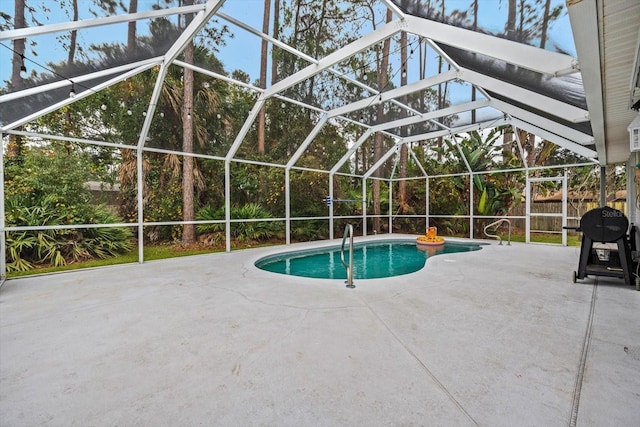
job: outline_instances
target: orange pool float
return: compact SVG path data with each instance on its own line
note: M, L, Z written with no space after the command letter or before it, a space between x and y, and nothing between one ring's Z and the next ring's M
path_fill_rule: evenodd
M428 227L426 231L426 236L419 236L416 240L416 244L420 246L439 246L444 244L445 242L444 238L437 236L437 227Z

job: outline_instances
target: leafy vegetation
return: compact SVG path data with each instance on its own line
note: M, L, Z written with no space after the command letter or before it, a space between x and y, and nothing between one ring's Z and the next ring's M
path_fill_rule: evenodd
M470 216L483 217L473 227L479 229L493 217L509 214L521 201L525 183L524 172L496 173L490 171L577 162L569 153L522 131L516 145L512 128L497 128L489 132L470 132L457 138L440 136L400 147L397 165L391 160L382 163L372 176L396 177L431 176L428 197L423 179L394 183L361 179L387 150L395 149L397 141L381 133L361 141L365 126L406 117L407 111L394 103L381 103L343 116L349 120L331 120L319 129L292 169L266 166L287 164L314 130L321 117L316 109L301 107L302 103L327 110L394 88L398 64L389 63L390 49L415 51L424 62L420 64L420 78L426 78L427 44L417 39L409 42L405 34L368 48L335 66L336 71L359 81L360 85L326 75L307 79L281 93L284 98L267 97L257 123L247 126L246 122L259 95L246 86L268 87L265 68L256 82L243 70L228 70L216 53L230 34L226 26L212 21L187 47L179 60L246 84L236 85L174 64L165 70L156 66L29 123L25 129L43 134L62 135L66 142L10 135L5 156L5 198L7 227L30 226L38 230L7 232L7 264L11 272L38 271L45 265L61 268L137 260L137 254L130 251L138 243L145 243L145 259L219 249L225 240L225 223L215 222L195 226L198 245L191 242L191 224L157 225L164 222L223 221L228 167L232 221L231 233L234 245L264 244L284 237L283 218L288 207L291 217L291 236L294 241L325 239L330 235L326 196L349 201L333 203L334 231L340 234L347 220L363 230L362 210L366 208L368 232L386 231L384 218L392 207L394 232L423 233L425 214L448 216L429 220L445 235L469 236ZM284 1L276 11L280 24L273 27L273 37L312 57L321 58L352 41L363 29L368 31L386 20L386 10L374 7L373 1ZM75 38L63 40L70 59L52 65L52 75L34 73L25 81L12 78L11 88L54 81L61 77L110 68L132 60L162 56L183 32L189 16L177 22L165 17L152 18L148 27L123 43L77 46ZM401 102L417 112L427 112L450 105L448 82L407 95ZM271 49L271 85L307 66L308 61L278 47ZM531 24L538 20L539 2L517 2L522 9L521 40L546 37ZM571 170L571 187L584 194L598 187L598 173L591 167ZM130 227L64 228L72 225L134 223L139 220L139 190L143 202L144 242L136 242ZM107 205L85 186L89 181L118 186L118 199ZM127 8L124 2L93 0L96 14L112 15ZM422 134L433 130L432 121L404 127L402 136ZM327 173L357 141L362 143L329 181ZM146 151L138 152L142 128L153 108L153 114L144 143ZM476 10L454 12L454 18L471 23ZM459 118L454 115L437 119L441 128L451 127ZM157 78L167 71L158 98L151 103ZM621 174L612 174L610 187L622 188ZM244 161L228 163L224 160L232 146L237 148L233 157ZM561 11L554 8L543 18L548 25ZM108 146L77 143L75 138L104 142ZM162 0L156 7L183 5L176 0ZM425 6L425 15L439 15L439 7ZM515 22L510 22L505 31L516 32ZM541 176L552 172L537 170L531 176ZM236 137L242 130L242 144L236 145ZM82 62L74 58L73 52L82 53Z
M255 241L262 241L270 239L274 237L283 237L283 227L280 222L268 221L253 221L257 219L268 219L274 217L259 205L252 203L231 208L231 219L241 219L242 221L231 223L231 235L240 242ZM225 231L225 224L221 223L212 223L210 224L199 224L197 227L199 233L204 234L210 234L206 239L215 242L222 239L221 233ZM225 218L225 212L224 207L218 209L214 209L209 206L206 206L198 212L197 219L201 221L221 220Z
M76 167L89 161L81 154L56 145L46 148L25 148L19 161L8 162L6 167L5 198L6 222L8 226L46 227L79 224L103 224L122 222L103 205L93 204L91 194L84 184L89 178L85 168ZM132 246L130 230L122 227L73 229L49 228L7 233L7 270L12 271L24 271L41 264L59 266L92 258L104 258L129 251Z

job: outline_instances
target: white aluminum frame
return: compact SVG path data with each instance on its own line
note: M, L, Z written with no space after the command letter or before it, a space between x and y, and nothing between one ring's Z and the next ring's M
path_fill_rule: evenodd
M366 183L380 166L400 150L401 145L509 124L541 136L590 160L589 164L606 162L604 143L599 135L590 136L501 100L491 98L487 91L498 93L573 123L594 120L593 111L589 112L485 75L461 67L444 54L438 42L502 60L514 65L552 76L558 76L580 71L575 58L405 14L392 2L380 0L399 17L321 59L313 58L234 18L219 11L225 0L208 0L206 4L153 11L0 32L0 40L13 40L51 33L179 14L194 13L194 19L164 56L73 78L74 83L119 73L123 73L106 82L86 90L73 99L64 100L1 128L0 137L13 133L26 136L64 140L116 148L135 149L137 154L138 188L138 217L136 223L121 225L138 227L139 262L143 262L143 227L149 225L186 224L182 221L144 223L142 157L145 152L163 152L212 159L223 162L225 173L225 202L226 250L231 251L231 223L239 221L230 219L231 195L230 163L235 162L285 168L285 217L271 220L284 220L286 225L286 244L290 243L291 221L310 218L291 218L289 177L291 170L307 170L329 174L329 194L333 198L333 180L336 174L362 178L363 220L363 234L367 234ZM146 147L145 142L168 68L172 63L232 84L236 84L254 91L259 97L225 156L212 156ZM53 136L14 130L28 122L142 72L156 65L160 68L137 145L131 146L115 142L93 141L85 139ZM225 20L307 61L311 64L265 90L176 59L186 45L215 16ZM398 88L378 93L372 87L340 72L332 67L364 50L396 35L402 31L421 37L447 61L453 69ZM319 120L295 153L285 165L239 159L235 156L260 111L268 98L276 98L319 113ZM376 95L328 111L282 96L283 91L323 71L329 72ZM338 118L363 127L364 133L329 171L294 166L300 157L331 118ZM418 112L398 100L404 96L455 79L472 84L486 98L425 113ZM388 133L389 129L429 121L437 124L437 118L490 106L503 113L504 117L473 124L448 127L438 124L442 129L421 134L402 137ZM339 172L364 142L378 131L396 139L396 144L361 176ZM344 115L369 107L380 102L391 102L407 111L409 117L369 126L350 119ZM38 91L60 88L72 84L70 79L0 96L0 103L32 95ZM422 176L403 179L425 179L426 203L425 221L429 225L429 180L443 176L429 176L420 164ZM2 197L2 242L0 252L5 250L4 232L18 229L4 224L4 182L0 182ZM388 181L391 192L393 182L402 179L393 177L398 160L396 155L392 176L388 178L374 178ZM473 171L462 154L468 176L488 172ZM330 236L333 237L333 208L329 212ZM532 171L537 168L525 168L492 172ZM524 157L522 145L516 135L520 156ZM388 219L391 228L393 219L391 204ZM2 255L2 275L6 270L5 259ZM473 204L469 216L473 227ZM584 146L594 144L597 151ZM72 227L87 228L86 224ZM417 163L415 154L409 151ZM595 102L588 99L589 106Z

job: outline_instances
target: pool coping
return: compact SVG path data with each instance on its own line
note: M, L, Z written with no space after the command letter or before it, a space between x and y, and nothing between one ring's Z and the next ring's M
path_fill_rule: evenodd
M300 258L310 255L315 255L323 251L340 252L342 244L336 244L334 245L327 245L311 248L285 250L273 254L265 255L254 262L254 266L261 270L276 274L282 274L305 278L318 279L324 279L343 280L347 277L335 278L337 277L317 277L298 274L291 274L278 271L273 271L263 268L264 264L281 261L291 257ZM368 238L354 239L353 245L355 250L368 244L383 244L393 242L398 242L403 244L416 246L416 237L394 237L378 236L378 238ZM426 255L424 264L417 270L404 273L381 277L372 278L368 277L354 277L358 280L366 280L391 278L414 273L426 267L428 259L434 256L441 255L440 253ZM482 249L482 245L487 245L487 243L478 243L467 241L446 239L441 246L445 246L448 243L453 245L478 246L478 250ZM459 252L473 252L471 250ZM458 252L448 252L452 254ZM348 244L346 249L348 252Z

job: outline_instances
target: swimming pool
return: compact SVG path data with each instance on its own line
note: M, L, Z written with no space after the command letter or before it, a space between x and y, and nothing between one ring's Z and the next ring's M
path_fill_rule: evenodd
M397 240L380 240L355 243L353 256L354 272L353 279L369 279L389 277L412 273L423 268L428 257L440 254L475 251L481 249L480 245L476 243L445 242L443 246L431 247L426 250L417 247L415 240ZM334 279L347 279L346 270L341 262L340 246L332 246L317 249L294 251L264 257L255 262L256 267L270 272L311 278Z

